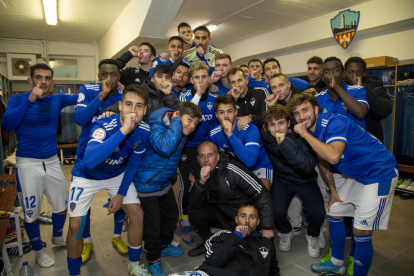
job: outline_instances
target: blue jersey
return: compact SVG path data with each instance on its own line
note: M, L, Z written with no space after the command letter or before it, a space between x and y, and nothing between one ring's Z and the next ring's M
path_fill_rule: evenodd
M63 94L49 95L42 99L38 99L32 103L29 99L31 91L26 93L16 94L11 97L8 103L6 111L1 121L3 129L7 131L14 130L18 141L18 145L16 155L22 157L41 159L47 159L57 154L57 143L56 139L57 127L60 111L65 107L76 104L79 95L67 95Z
M399 168L392 153L388 151L380 141L360 127L347 117L330 113L320 113L316 123L315 133L311 134L323 143L330 144L334 142L342 142L346 144L341 160L337 164L333 165L338 171L347 176L355 179L363 184L367 184L387 182L389 184L389 180L396 176L394 168Z
M77 158L72 173L73 176L96 180L103 180L112 178L117 176L125 171L124 164L126 158L132 154L130 161L134 161L138 158L140 159L145 150L150 130L149 125L142 121L132 134L124 136L120 129L122 126L120 120L120 114L115 114L108 117L95 121L91 126L88 136L88 142L86 146L80 148L82 158ZM131 184L137 168L136 166L128 183ZM139 155L139 157L134 157L134 155ZM127 167L130 168L130 163Z
M196 147L204 141L207 141L209 136L210 131L212 130L214 126L219 124L219 123L215 115L214 102L216 97L212 95L208 95L207 99L199 102L198 106L201 111L202 115L201 121L197 125L194 131L187 137L187 141L186 146L189 147ZM192 101L193 97L190 89L185 93L181 94L179 99L181 102L186 101Z
M185 90L180 90L178 93L174 88L173 86L172 91L174 94L175 95L176 95L178 99L182 102L180 98L181 95L185 94L189 91L191 91L191 87L189 84L183 89Z
M252 170L256 170L262 168L273 169L268 156L265 150L258 128L254 124L250 123L240 132L237 128L237 120L236 125L232 135L228 138L223 131L221 126L214 128L210 133L210 140L217 146L228 152L234 156L237 156L242 163Z
M318 99L318 103L321 109L321 113L332 113L348 117L361 127L365 129L365 118L359 119L352 115L339 97L335 100L332 99L329 94L329 90L328 89L316 95ZM344 84L343 90L358 101L364 103L367 107L369 112L369 105L367 100L366 91L363 86L348 86L345 82Z
M175 72L175 68L173 68L173 65L174 63L171 58L167 60L162 59L164 58L158 57L153 61L152 66L149 72L149 75L151 79L153 76L153 72L156 66L164 64L170 66ZM189 65L190 66L191 64L185 60L181 58L180 63L184 63Z
M216 96L218 96L226 94L230 91L230 85L228 85L228 87L223 86L223 85L220 80L213 84L217 86L219 90L213 94Z
M78 103L75 109L75 123L83 127L79 138L77 152L77 158L83 158L83 151L86 147L89 137L91 123L95 121L104 111L108 107L117 102L121 101L122 93L117 91L112 97L107 97L103 102L97 97L101 91L101 83L91 83L80 86L82 87L79 90L79 96Z

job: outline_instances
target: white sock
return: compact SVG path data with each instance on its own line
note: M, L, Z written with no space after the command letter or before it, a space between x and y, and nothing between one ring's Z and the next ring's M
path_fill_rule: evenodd
M84 238L83 241L85 243L92 243L92 241L91 237L87 237L89 238Z
M343 265L344 261L343 260L339 260L333 257L331 257L331 258L332 263L336 266L340 266Z
M122 235L119 234L115 234L114 233L113 238L116 238Z
M66 245L66 242L64 238L62 237L64 236L57 237L53 236L54 245L55 244L57 244L64 245L62 244Z
M54 265L54 261L45 253L45 249L44 248L38 251L35 251L36 260L39 265L40 266L44 268L50 267Z
M137 265L139 265L139 261L137 262L132 262L130 261L128 265L130 269L131 269Z
M188 219L182 219L181 222L182 226L191 226L191 225Z

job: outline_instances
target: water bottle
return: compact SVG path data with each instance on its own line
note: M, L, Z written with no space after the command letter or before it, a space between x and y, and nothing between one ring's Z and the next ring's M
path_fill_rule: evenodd
M21 268L19 272L19 276L35 276L35 275L32 268L28 263L26 260L24 263L23 261L23 266Z

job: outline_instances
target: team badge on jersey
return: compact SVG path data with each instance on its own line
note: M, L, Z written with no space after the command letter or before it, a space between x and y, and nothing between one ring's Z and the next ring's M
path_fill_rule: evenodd
M253 107L255 103L255 99L253 97L250 102Z
M85 95L83 93L79 93L78 96L78 100L76 101L81 102L85 99Z
M28 210L26 213L29 218L31 218L33 216L34 212L33 210Z
M186 155L182 155L181 159L183 160L181 161L186 161L187 160L187 156Z
M356 34L359 22L360 16L360 12L355 11L347 10L341 11L338 15L331 19L331 27L333 35L338 44L342 46L345 50L349 46Z
M69 205L70 210L73 211L76 207L76 203L75 202L71 202Z
M268 249L264 247L260 247L262 248L259 248L259 250L261 254L263 257L264 258L266 258L268 255Z
M212 102L208 102L207 105L208 109L211 110L213 106L213 103Z
M101 128L100 128L98 129L97 129L93 132L92 137L97 139L99 140L103 140L105 138L106 134L105 130Z
M344 109L348 111L348 109L344 103L342 101L342 105Z

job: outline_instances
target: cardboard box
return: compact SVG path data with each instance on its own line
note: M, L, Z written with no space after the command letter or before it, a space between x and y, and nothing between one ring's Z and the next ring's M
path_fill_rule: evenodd
M398 62L397 58L390 57L386 56L382 56L380 57L368 58L364 59L367 65L367 68L377 67L394 65L398 64Z

